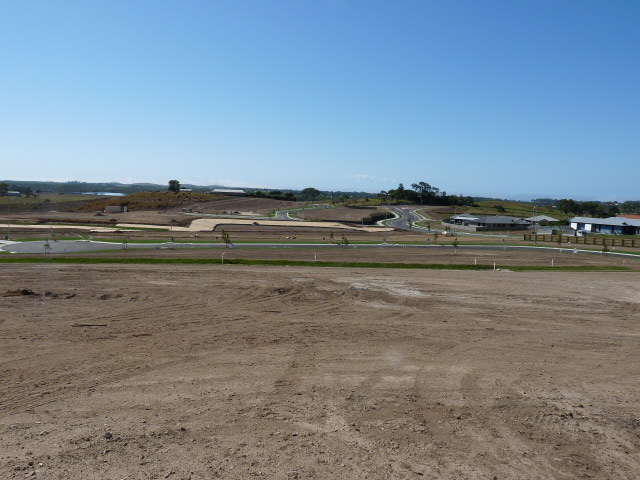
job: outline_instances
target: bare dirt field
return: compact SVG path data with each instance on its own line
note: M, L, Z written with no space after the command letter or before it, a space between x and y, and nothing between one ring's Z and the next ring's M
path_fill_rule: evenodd
M244 197L225 197L211 202L193 204L193 209L203 213L214 214L230 214L236 212L244 214L267 215L273 210L279 210L302 207L305 203L301 202L286 201L264 198Z
M37 264L1 266L0 277L0 478L95 479L113 478L338 479L635 479L640 471L640 366L638 360L640 329L640 273L476 272L163 265L87 266ZM19 295L18 287L31 289L36 295Z

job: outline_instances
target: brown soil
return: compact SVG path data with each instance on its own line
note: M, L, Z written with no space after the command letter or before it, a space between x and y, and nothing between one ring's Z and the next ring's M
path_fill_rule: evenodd
M84 209L79 211L70 211L77 208L77 205L64 209L50 208L46 211L35 211L27 209L21 212L0 212L0 222L4 223L8 219L13 222L32 223L43 222L105 224L116 223L130 223L168 225L174 220L174 225L186 226L199 216L195 215L185 215L182 208L191 209L192 213L217 214L236 214L266 216L275 209L300 208L304 203L281 201L281 200L240 197L220 197L212 201L188 204L187 202L179 207L167 209L143 209L131 210L126 213L103 213L97 214L99 208L103 208L103 199L98 203L85 202L81 203ZM97 207L87 212L87 208L93 205Z
M183 224L187 225L196 217L185 216L177 212L169 212L153 210L147 211L133 211L125 213L103 213L97 216L95 212L52 212L46 213L28 212L24 212L17 214L0 216L0 221L5 222L8 217L12 222L29 223L52 223L67 224L65 223L77 224L106 225L125 222L130 223L150 224L165 225L169 226L174 218L174 225Z
M640 314L640 273L476 272L244 267L234 266L119 266L5 265L0 272L0 293L27 287L37 295L0 296L0 447L0 478L123 478L416 479L633 479L640 470L640 365L637 361Z
M277 210L302 207L305 203L272 199L247 197L222 197L224 198L210 202L200 204L193 204L193 209L205 214L232 214L236 212L243 214L267 215L273 210Z

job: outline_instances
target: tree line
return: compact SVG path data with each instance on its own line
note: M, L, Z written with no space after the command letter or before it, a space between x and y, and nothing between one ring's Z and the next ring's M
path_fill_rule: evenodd
M610 202L586 201L579 202L572 199L562 199L557 201L556 206L563 214L572 214L578 216L584 216L604 218L614 216L621 213L636 214L640 214L640 201L626 201L622 203Z
M449 205L453 206L458 205L474 206L475 202L474 198L470 196L454 195L448 195L446 192L423 181L411 184L411 189L406 189L402 183L399 184L398 188L385 191L384 190L377 194L378 198L388 200L399 202L418 203L425 205Z

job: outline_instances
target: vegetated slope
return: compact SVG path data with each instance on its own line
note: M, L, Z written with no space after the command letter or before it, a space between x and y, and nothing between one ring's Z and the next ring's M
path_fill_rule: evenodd
M334 207L336 208L318 209L308 209L297 211L295 216L307 220L315 220L330 221L345 222L370 223L373 218L380 210L375 207L360 207L356 208L352 207Z
M458 207L458 212L470 213L476 215L505 215L523 218L534 216L534 205L530 203L511 201L493 200L477 202L478 207ZM536 206L535 211L535 215L545 215L560 219L566 218L566 215L556 208L549 206Z
M58 211L74 211L88 202L102 197L88 195L72 194L42 193L34 197L0 197L0 211L5 213L28 212L39 212L55 210Z

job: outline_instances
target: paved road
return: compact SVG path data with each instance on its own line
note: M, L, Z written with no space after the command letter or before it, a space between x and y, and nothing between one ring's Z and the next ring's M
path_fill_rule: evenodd
M431 233L430 229L423 227L414 225L415 222L424 220L426 218L416 212L420 209L420 207L412 206L387 206L386 208L395 213L398 217L387 221L387 225L393 228L404 230L409 230L419 232Z
M244 243L233 244L232 248L357 248L384 248L423 249L427 248L452 249L453 245L437 245L429 244L421 245L411 244L407 245L401 244L351 244L347 247L334 244L322 243L266 243ZM81 240L60 240L49 242L49 254L79 253L112 250L121 250L124 246L120 243L91 241ZM225 244L221 243L128 243L128 249L183 249L204 248L221 249L225 248ZM473 250L551 250L558 251L569 256L574 249L542 246L532 246L460 245L458 249ZM0 249L12 253L39 254L45 253L46 242L42 241L0 243ZM640 255L614 252L609 252L608 256L617 256L636 259L640 262ZM576 253L601 255L601 251L593 250L580 250L576 249Z

